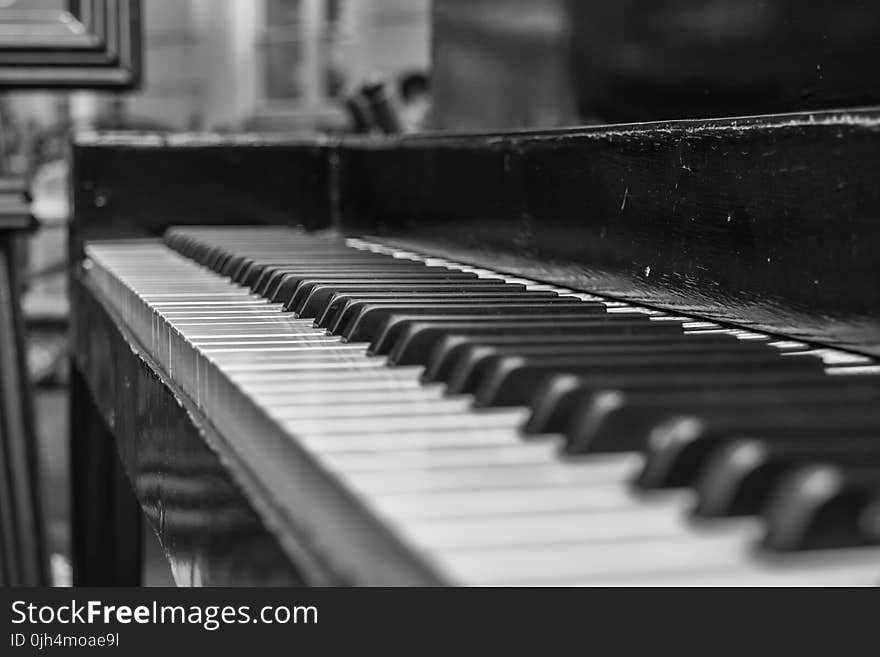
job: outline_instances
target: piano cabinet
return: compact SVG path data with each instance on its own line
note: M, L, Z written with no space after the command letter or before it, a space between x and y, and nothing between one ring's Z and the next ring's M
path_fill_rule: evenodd
M339 567L332 550L352 547L316 543L313 529L274 504L270 493L288 482L262 477L237 459L221 422L205 415L131 332L88 278L82 247L91 241L136 236L156 239L169 225L300 225L341 235L370 237L391 245L671 313L835 348L866 357L880 356L878 228L879 113L867 110L709 121L689 121L551 131L294 142L246 143L239 137L84 136L74 147L74 224L71 231L73 317L75 580L78 584L138 582L138 504L161 541L179 584L343 584L368 582ZM404 583L443 583L402 552L392 552ZM377 531L374 545L396 545ZM132 188L132 171L138 171L140 192ZM128 480L135 497L118 492ZM225 204L209 193L220 188Z

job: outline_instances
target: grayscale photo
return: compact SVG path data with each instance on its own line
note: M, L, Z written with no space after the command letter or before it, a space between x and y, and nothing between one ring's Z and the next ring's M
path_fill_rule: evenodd
M325 635L325 646L380 626L402 641L405 625L427 637L455 607L463 630L484 613L483 627L580 627L602 607L612 616L685 612L678 602L618 597L611 589L763 589L875 587L880 580L880 3L861 0L0 0L0 569L11 650L102 647L124 652L181 633L200 645L251 649L263 640ZM770 615L784 605L759 595L735 604Z

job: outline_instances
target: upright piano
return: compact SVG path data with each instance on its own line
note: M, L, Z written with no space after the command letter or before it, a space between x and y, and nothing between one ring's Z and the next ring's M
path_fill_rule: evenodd
M875 585L880 583L880 201L880 78L875 67L880 11L869 0L613 0L436 0L432 4L433 135L291 139L249 135L81 134L73 148L74 221L71 236L74 577L78 584L138 584L141 519L145 514L180 584L523 585Z
M77 584L138 583L141 510L161 543L178 584L517 585L875 585L880 582L880 285L880 187L880 111L832 110L734 119L688 120L551 130L300 140L251 136L82 134L73 148L75 221L71 237L74 571Z

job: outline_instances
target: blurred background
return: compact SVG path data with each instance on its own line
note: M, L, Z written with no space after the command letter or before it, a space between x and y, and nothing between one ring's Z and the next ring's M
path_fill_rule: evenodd
M0 170L4 176L25 178L33 198L32 209L41 226L23 250L26 286L23 302L28 334L28 366L34 383L49 544L54 574L62 584L68 579L69 527L66 362L67 299L66 294L66 234L69 211L67 195L69 137L73 130L145 130L238 132L337 133L354 131L352 114L345 101L366 86L393 110L400 130L418 130L426 117L430 45L430 1L424 0L149 0L142 3L144 30L144 79L140 90L122 95L93 92L11 92L0 95ZM147 584L171 584L164 559L148 548ZM358 132L381 128L361 125Z
M501 130L673 119L687 119L880 105L880 80L874 64L880 56L880 12L872 0L425 0L143 0L144 76L140 90L127 94L14 92L0 94L0 175L25 179L40 227L23 251L29 371L35 385L50 546L57 581L65 583L68 549L66 336L68 303L66 297L67 149L73 130L147 130L316 134L414 133L424 130ZM170 583L163 561L148 550L147 583ZM64 0L17 0L23 4L58 10ZM16 0L0 0L0 8L16 7Z

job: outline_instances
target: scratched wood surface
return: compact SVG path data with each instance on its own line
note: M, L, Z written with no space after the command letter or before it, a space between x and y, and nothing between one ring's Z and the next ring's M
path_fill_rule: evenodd
M393 144L343 146L340 157L340 218L345 229L419 241L421 245L540 278L619 297L880 355L880 185L880 112L821 113L734 120L672 122L537 133L443 136L403 139Z

